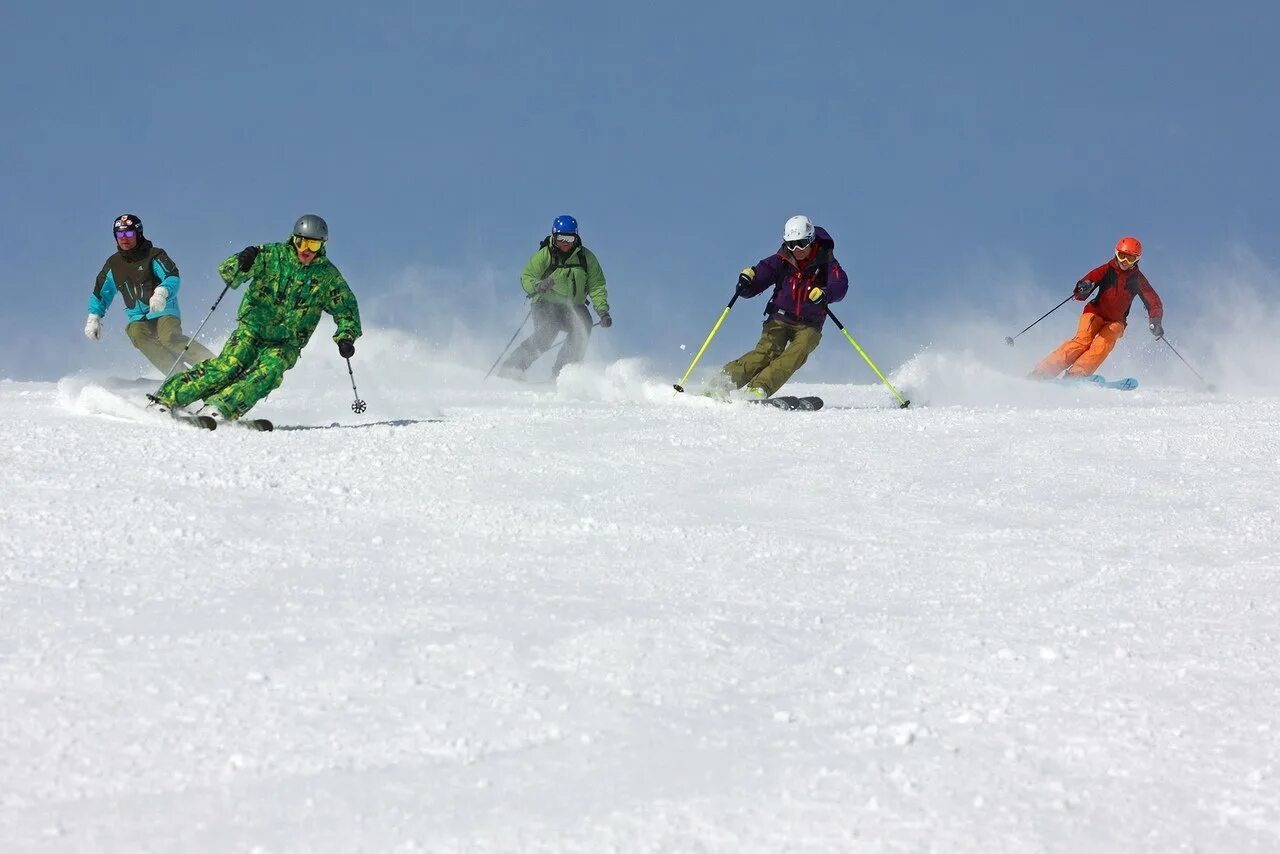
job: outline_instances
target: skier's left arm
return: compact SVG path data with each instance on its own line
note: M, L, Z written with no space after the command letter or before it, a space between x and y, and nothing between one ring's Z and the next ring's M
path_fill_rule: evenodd
M334 319L337 328L333 337L334 341L353 341L362 336L362 330L357 301L349 286L339 272L334 267L327 300L324 310Z
M164 250L159 250L152 261L152 270L157 282L157 291L163 287L164 304L160 311L176 309L176 298L180 285L180 274L177 266ZM152 312L156 311L152 306Z
M847 295L849 287L849 280L847 274L837 260L833 256L828 265L828 269L826 278L825 299L828 303L839 302Z
M1150 322L1162 320L1163 314L1163 308L1162 301L1145 276L1141 275L1137 283L1138 295L1146 308Z
M152 260L152 269L159 286L166 287L171 298L176 296L180 286L180 274L177 266L164 250L160 250Z
M603 315L609 312L609 307L606 286L606 280L601 267L595 255L584 248L586 265L588 295L598 315Z
M1137 280L1137 292L1147 310L1149 321L1149 330L1159 340L1164 337L1164 333L1162 321L1163 313L1163 306L1161 300L1144 275L1139 273Z

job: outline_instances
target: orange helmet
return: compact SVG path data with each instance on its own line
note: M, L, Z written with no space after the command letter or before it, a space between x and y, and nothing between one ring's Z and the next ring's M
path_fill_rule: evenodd
M1115 248L1115 252L1135 256L1141 256L1142 252L1142 246L1140 242L1137 238L1130 236L1125 236L1118 241Z

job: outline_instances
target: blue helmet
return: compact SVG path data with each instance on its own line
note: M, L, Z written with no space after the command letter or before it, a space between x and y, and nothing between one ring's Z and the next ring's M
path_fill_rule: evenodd
M552 234L572 234L576 235L578 232L578 224L575 218L569 215L560 215L554 220Z

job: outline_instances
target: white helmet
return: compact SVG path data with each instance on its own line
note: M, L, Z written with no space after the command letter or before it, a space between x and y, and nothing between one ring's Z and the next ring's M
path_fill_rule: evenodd
M783 237L784 242L795 241L804 241L811 242L814 238L815 231L814 226L810 219L804 215L795 215L785 222Z

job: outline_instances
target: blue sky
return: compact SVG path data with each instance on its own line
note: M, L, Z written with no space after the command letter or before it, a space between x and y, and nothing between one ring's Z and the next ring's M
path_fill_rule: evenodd
M987 303L1017 331L1029 318L1005 305L1005 264L1038 282L1050 308L1079 275L1104 260L1118 235L1135 232L1148 247L1144 268L1165 297L1172 332L1194 287L1179 272L1243 245L1274 269L1278 228L1274 40L1280 18L1274 4L1104 3L647 3L417 2L393 0L364 9L339 3L21 4L5 11L0 99L4 221L10 224L5 313L0 323L0 377L57 377L102 357L81 335L87 294L111 246L111 219L135 211L184 270L184 324L194 329L220 288L213 266L243 245L284 238L296 215L317 211L331 222L331 252L377 323L456 322L504 339L523 312L517 274L556 214L573 213L608 274L615 318L609 349L682 368L679 343L698 344L729 296L738 270L775 249L783 220L804 211L832 232L855 287L839 313L890 364L922 343L912 320L956 303ZM755 342L759 305L734 316L711 361L728 360ZM105 334L124 337L118 304ZM224 304L216 326L224 333L235 312Z

